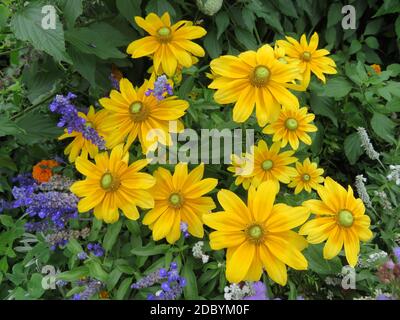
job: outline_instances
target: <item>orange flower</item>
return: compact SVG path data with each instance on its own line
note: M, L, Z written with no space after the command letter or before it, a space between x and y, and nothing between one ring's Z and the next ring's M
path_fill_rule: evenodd
M106 291L104 290L100 292L99 295L100 299L109 299L109 293Z
M38 182L42 183L43 182L48 182L52 176L53 175L52 168L59 166L59 162L52 160L43 160L36 164L33 168L32 175L34 179Z
M377 74L381 74L381 69L380 65L376 64L372 64L371 67Z

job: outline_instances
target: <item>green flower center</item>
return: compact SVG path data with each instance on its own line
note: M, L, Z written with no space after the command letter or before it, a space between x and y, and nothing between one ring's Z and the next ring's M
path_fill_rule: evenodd
M93 123L89 121L86 121L85 126L91 128L93 127Z
M171 29L168 27L164 26L164 27L159 28L157 32L158 35L160 40L164 42L170 40L171 36Z
M136 114L140 112L141 111L143 106L141 102L137 101L135 102L134 102L130 105L129 109L132 114Z
M310 175L306 174L304 174L302 178L304 182L305 181L307 181L305 182L310 181L311 178Z
M266 66L260 65L254 69L251 79L252 84L258 87L265 85L269 79L271 74L269 69Z
M256 243L254 244L259 244L263 242L264 237L265 233L263 228L261 224L256 223L247 227L245 232L249 241Z
M287 129L292 130L296 130L298 127L298 123L296 119L290 118L286 120L285 125Z
M351 212L347 210L341 210L338 216L339 224L344 227L351 227L354 221L354 218Z
M305 51L304 53L303 51L302 57L304 61L310 61L311 59L311 53L307 51Z
M271 169L273 165L273 162L270 160L265 160L262 164L262 168L266 171Z
M182 203L182 196L178 193L174 193L170 195L169 200L170 204L175 207L180 207Z

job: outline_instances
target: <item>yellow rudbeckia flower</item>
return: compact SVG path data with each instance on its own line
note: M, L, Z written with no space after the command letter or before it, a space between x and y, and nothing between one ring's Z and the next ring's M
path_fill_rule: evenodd
M316 216L301 227L299 234L306 235L309 243L315 244L323 242L327 240L323 250L323 255L325 259L331 259L338 255L344 245L346 258L350 266L354 267L357 263L360 246L360 241L369 241L373 236L370 230L370 220L369 216L365 215L365 207L361 199L354 197L353 191L350 185L347 190L328 176L325 180L324 186L317 189L318 194L321 200L309 200L304 202L303 205L311 210Z
M236 103L233 109L233 120L237 122L245 122L253 112L256 107L256 116L259 126L265 126L269 120L271 122L277 119L282 105L293 106L299 106L298 98L287 89L291 82L300 77L300 71L296 65L282 63L275 57L273 48L268 45L264 45L256 51L247 51L237 56L226 55L212 60L210 64L211 70L216 76L208 88L217 89L214 98L217 103L224 104Z
M291 183L287 186L295 188L295 194L300 193L304 188L308 193L313 189L317 190L317 189L324 180L322 176L324 169L318 168L316 163L312 162L312 164L309 158L306 158L303 163L296 162L296 168L297 174L293 177Z
M69 155L68 159L71 163L75 161L78 156L81 156L88 159L88 154L92 159L99 152L98 147L89 140L85 139L82 133L74 131L69 134L66 129L65 131L66 132L57 139L62 140L69 138L73 138L72 142L65 148L64 153L65 155ZM86 115L82 112L78 112L78 116L86 120L86 124L90 126L95 129L100 136L105 137L105 133L101 132L100 125L103 121L104 122L107 116L107 111L103 110L96 113L94 107L90 106L88 113Z
M262 275L263 267L267 272L269 277L278 284L285 285L287 281L287 274L286 265L297 270L305 270L308 266L307 261L301 252L307 245L306 240L291 229L303 224L309 217L309 209L302 207L292 207L285 204L274 204L275 198L278 191L276 184L270 181L261 184L257 190L253 187L249 189L247 206L239 197L229 190L221 190L218 194L218 200L225 211L215 213L205 214L203 218L206 225L216 230L210 234L210 245L213 250L227 249L226 257L227 261L226 268L226 277L228 281L235 283L243 281L258 281Z
M143 224L148 225L152 231L153 239L156 241L165 238L171 244L175 242L179 239L181 234L180 227L181 222L185 222L188 226L188 232L195 237L202 238L204 234L202 215L214 209L215 205L211 197L204 197L204 195L212 190L216 187L218 180L213 178L209 178L203 179L204 171L204 164L199 165L188 174L188 168L186 163L180 163L175 166L175 171L173 175L167 170L163 168L158 168L154 173L157 183L151 191L155 200L155 207L147 213L143 220Z
M297 174L295 168L288 166L298 160L296 157L292 157L295 151L285 151L280 153L280 142L276 142L269 148L265 141L260 141L256 147L254 147L254 176L252 180L252 186L258 187L262 181L273 181L279 190L279 181L286 184L290 183L292 177L293 177Z
M145 56L152 56L154 64L154 68L158 73L161 67L163 72L171 77L175 74L178 64L184 67L189 67L193 64L192 55L203 57L205 53L202 47L190 40L203 37L207 32L204 28L197 26L193 26L192 22L182 20L172 25L171 26L170 15L166 11L160 18L156 14L151 13L144 19L138 16L135 17L136 24L150 34L149 36L136 40L129 44L127 51L133 58L137 58Z
M335 68L336 66L335 62L330 58L326 57L329 53L329 51L325 49L317 49L319 40L318 34L315 32L312 36L308 44L305 34L302 35L299 43L296 39L286 36L287 41L283 40L278 40L277 45L283 48L287 56L287 60L290 62L298 62L302 73L303 74L302 87L307 88L310 81L311 72L315 74L319 79L325 83L326 81L324 74L336 74L337 72Z
M298 107L289 107L283 106L278 119L264 128L262 132L268 134L273 134L273 142L280 141L282 142L281 146L284 147L289 143L292 149L297 150L299 146L299 140L310 146L312 142L310 136L306 133L317 131L317 127L309 122L314 121L315 115L311 113L307 113L307 107L300 108Z
M132 84L128 79L124 78L120 80L120 92L116 90L112 90L109 98L103 98L98 101L103 107L109 111L109 115L106 120L101 125L101 129L108 133L106 142L108 148L112 148L127 139L125 147L126 151L138 137L142 147L143 153L147 153L149 146L157 146L153 143L157 141L164 145L171 145L172 142L170 134L169 121L176 121L177 131L183 130L183 124L179 119L185 114L185 110L189 107L189 103L183 100L179 100L176 96L171 96L159 101L154 95L146 95L145 92L149 89L153 89L153 81L145 81L143 85L139 88L135 89Z
M254 174L253 165L253 160L250 154L244 154L240 157L234 153L231 157L231 163L232 165L227 168L228 171L234 173L235 178L235 185L239 185L242 184L244 189L249 189Z
M78 204L78 212L86 212L94 208L94 214L97 219L103 220L107 223L113 223L119 220L119 209L121 209L125 216L130 219L135 220L139 217L137 206L148 209L154 207L154 200L149 190L156 182L154 178L149 174L138 172L148 164L148 160L139 160L128 166L129 154L123 152L123 145L117 145L111 152L110 157L107 152L98 153L95 157L95 164L81 157L77 158L75 164L78 171L87 177L85 180L75 182L69 189L81 199Z

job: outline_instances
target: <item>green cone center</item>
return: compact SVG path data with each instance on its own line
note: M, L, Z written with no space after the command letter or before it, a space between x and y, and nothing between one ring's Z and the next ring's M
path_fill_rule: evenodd
M170 203L175 206L179 205L181 203L181 199L182 200L180 195L176 193L172 194L171 195L169 198Z
M344 227L348 227L352 226L354 220L353 216L351 212L347 210L341 210L339 213L338 221L339 219L339 224Z
M311 180L309 179L311 178L310 175L306 174L304 174L302 178L304 182L305 180L306 182Z
M171 31L170 28L164 26L164 27L159 28L158 31L158 35L162 37L166 37L170 36Z
M252 239L256 240L260 239L263 235L263 230L261 226L257 225L252 225L248 230L248 234Z
M311 53L307 51L303 52L303 53L302 57L304 61L310 61L311 59Z
M106 190L110 189L112 187L113 183L113 177L111 173L106 173L102 176L101 181L101 187Z
M298 123L296 119L290 118L286 120L285 124L287 129L292 130L296 130L298 127Z
M273 164L274 163L270 160L266 160L262 163L262 167L264 170L268 170L272 168Z
M257 66L255 69L254 74L256 82L257 81L264 81L268 80L269 76L270 76L270 72L268 68L264 66Z
M130 109L129 107L131 113L134 114L135 114L139 113L142 109L142 103L140 102L134 102L130 105Z

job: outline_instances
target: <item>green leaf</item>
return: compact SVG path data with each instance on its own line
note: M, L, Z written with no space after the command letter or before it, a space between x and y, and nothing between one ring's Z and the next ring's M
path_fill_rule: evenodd
M150 0L147 5L145 10L146 10L147 15L148 14L152 12L157 14L160 16L166 12L168 12L172 17L176 17L176 12L173 6L166 0Z
M294 2L290 0L280 0L276 2L278 2L278 6L280 10L280 12L286 16L292 17L294 18L298 18L298 16Z
M56 12L55 29L47 29L42 28L42 19L46 17L42 12L43 4L39 2L32 2L15 13L11 20L11 28L17 38L23 41L28 41L37 49L45 52L54 57L55 60L61 61L72 62L65 51L64 31L62 25Z
M5 6L2 4L0 4L0 30L7 25L7 21L11 13L10 9Z
M398 39L400 39L400 16L396 19L395 24L395 31Z
M310 105L312 110L315 114L325 116L329 118L334 124L337 128L338 126L338 121L337 117L333 111L334 102L332 98L321 96L317 96L316 94L312 94L311 97L310 101Z
M330 28L338 24L343 18L343 16L341 12L342 6L340 3L332 3L330 7L329 8L327 20L327 28Z
M385 111L390 112L400 112L400 99L396 98L397 99L393 99L387 103L385 107Z
M103 246L106 251L110 251L114 245L117 239L121 229L122 224L122 220L120 220L114 224L108 225L107 231L104 237L103 242Z
M371 124L372 128L377 135L386 141L390 143L396 143L396 140L393 135L396 124L386 116L382 114L378 113L375 112L371 120Z
M20 134L24 132L23 129L19 128L16 123L8 119L4 116L1 116L0 119L0 137L1 137L9 135L15 135L19 133L21 133Z
M26 132L22 134L17 134L17 138L20 142L28 144L41 143L48 140L56 138L62 134L63 130L57 126L56 122L44 114L36 113L30 112L32 113L28 113L16 121L17 125Z
M140 256L151 256L165 253L169 250L170 246L165 244L155 246L154 243L150 243L146 246L141 248L135 248L130 251L132 254Z
M351 165L355 164L356 163L363 152L362 148L361 147L361 142L358 133L355 132L346 137L345 141L344 142L344 148L345 154Z
M246 7L242 10L242 15L244 23L247 29L251 32L254 30L255 26L255 18L256 18L252 10L251 10Z
M64 280L70 282L78 280L89 275L89 268L86 266L81 266L68 271L64 272L61 273L56 276L57 279Z
M92 86L96 85L95 81L96 65L96 57L93 55L84 53L78 50L71 46L67 51L70 56L73 63L74 69L84 77Z
M118 300L123 300L133 280L133 278L127 278L123 280L118 288L117 292L115 296L115 299Z
M42 285L43 276L42 275L38 273L34 273L30 279L27 286L28 293L31 298L37 299L41 297L45 291Z
M342 269L342 265L338 256L330 260L323 259L323 245L310 245L304 252L305 257L307 258L309 265L309 269L319 274L324 275L329 275L336 274L340 273Z
M349 54L351 55L361 50L362 46L360 42L356 39L352 40L350 47L348 51Z
M105 283L107 283L109 275L104 270L102 266L96 261L91 260L93 261L87 261L86 265L89 269L89 272L90 276Z
M221 35L222 35L229 25L230 21L228 13L224 11L220 11L216 16L217 34L217 39L219 39Z
M125 17L127 21L139 30L143 30L141 28L137 27L135 23L134 22L134 17L137 16L141 16L141 8L140 8L142 0L116 0L116 5L119 11L123 17Z
M12 217L7 215L1 214L0 217L0 223L6 227L10 227L9 228L13 226L14 224Z
M193 259L188 259L186 262L182 271L182 275L186 280L187 284L184 288L184 295L185 299L193 300L198 298L198 291L196 277L193 271Z
M380 30L383 23L383 20L381 19L377 19L370 21L367 25L364 32L364 36L367 35L373 35L379 33Z
M82 247L76 239L70 239L66 247L73 255L76 255L84 251Z
M110 291L115 287L119 280L122 274L121 270L115 269L109 274L108 280L106 286L107 286L107 290Z
M72 28L74 25L77 18L81 15L83 11L82 0L63 0L61 5L63 9L64 17L65 17L68 28Z
M365 42L370 48L374 49L378 49L379 47L379 43L377 39L375 37L371 36L365 39Z
M222 48L217 38L217 36L215 31L214 29L207 33L207 34L204 39L204 46L207 52L210 56L212 59L216 58L221 55L222 49Z
M337 99L345 97L350 92L352 88L352 83L347 80L343 77L338 77L328 80L326 85L324 88L324 94L328 97L333 97Z
M237 39L246 49L251 50L256 50L257 48L257 43L252 33L249 31L245 29L238 27L236 28L235 29L235 35Z

